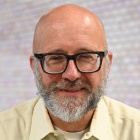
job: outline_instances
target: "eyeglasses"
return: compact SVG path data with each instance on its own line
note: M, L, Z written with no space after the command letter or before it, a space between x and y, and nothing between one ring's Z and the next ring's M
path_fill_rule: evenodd
M84 73L92 73L96 72L100 70L103 58L107 55L108 51L106 49L106 51L88 52L84 52L78 53L74 55L69 55L61 53L48 53L38 54L34 53L34 56L39 59L41 66L44 72L48 74L59 74L65 72L65 71L67 68L68 64L70 60L73 60L78 71Z

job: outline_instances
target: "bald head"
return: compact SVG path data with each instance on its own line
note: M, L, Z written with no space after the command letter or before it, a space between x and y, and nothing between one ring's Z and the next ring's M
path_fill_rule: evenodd
M38 52L41 47L42 47L41 44L47 45L50 42L54 39L56 34L57 35L61 36L62 34L59 32L64 31L68 34L71 34L75 32L75 34L78 33L79 30L83 30L88 29L90 34L92 31L94 38L98 38L102 40L102 47L106 48L106 42L104 29L102 24L98 17L95 14L88 10L79 6L69 4L67 5L63 5L55 8L46 13L42 16L37 24L34 36L33 45L33 52ZM54 34L52 40L48 37L50 34ZM76 32L75 30L76 28Z

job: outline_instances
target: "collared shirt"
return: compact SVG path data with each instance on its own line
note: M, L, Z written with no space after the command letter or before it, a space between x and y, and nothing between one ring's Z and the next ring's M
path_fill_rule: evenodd
M57 130L55 130L51 122L51 120L47 112L43 102L42 99L38 98L33 100L32 100L25 102L25 103L11 109L2 113L0 113L0 140L58 140L58 136L65 140L64 135ZM101 101L100 101L92 119L89 131L85 133L81 140L140 140L140 111L137 110L127 106L119 102L114 100L107 97L102 97Z

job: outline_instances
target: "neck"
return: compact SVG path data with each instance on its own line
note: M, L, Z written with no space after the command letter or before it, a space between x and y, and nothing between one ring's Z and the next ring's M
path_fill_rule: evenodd
M92 119L93 113L94 115L94 110L90 110L88 113L83 116L80 120L73 122L65 122L54 116L52 113L48 112L50 116L51 120L53 124L54 125L60 129L64 131L71 132L79 132L84 130L89 127Z

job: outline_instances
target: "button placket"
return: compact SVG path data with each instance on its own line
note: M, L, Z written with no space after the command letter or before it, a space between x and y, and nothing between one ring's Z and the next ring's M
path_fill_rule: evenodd
M87 134L86 132L81 140L89 139L91 137L91 133L89 132L87 132Z
M65 140L64 135L64 134L56 130L54 132L54 136L58 138L58 140L60 139L60 137L64 138L60 140Z

